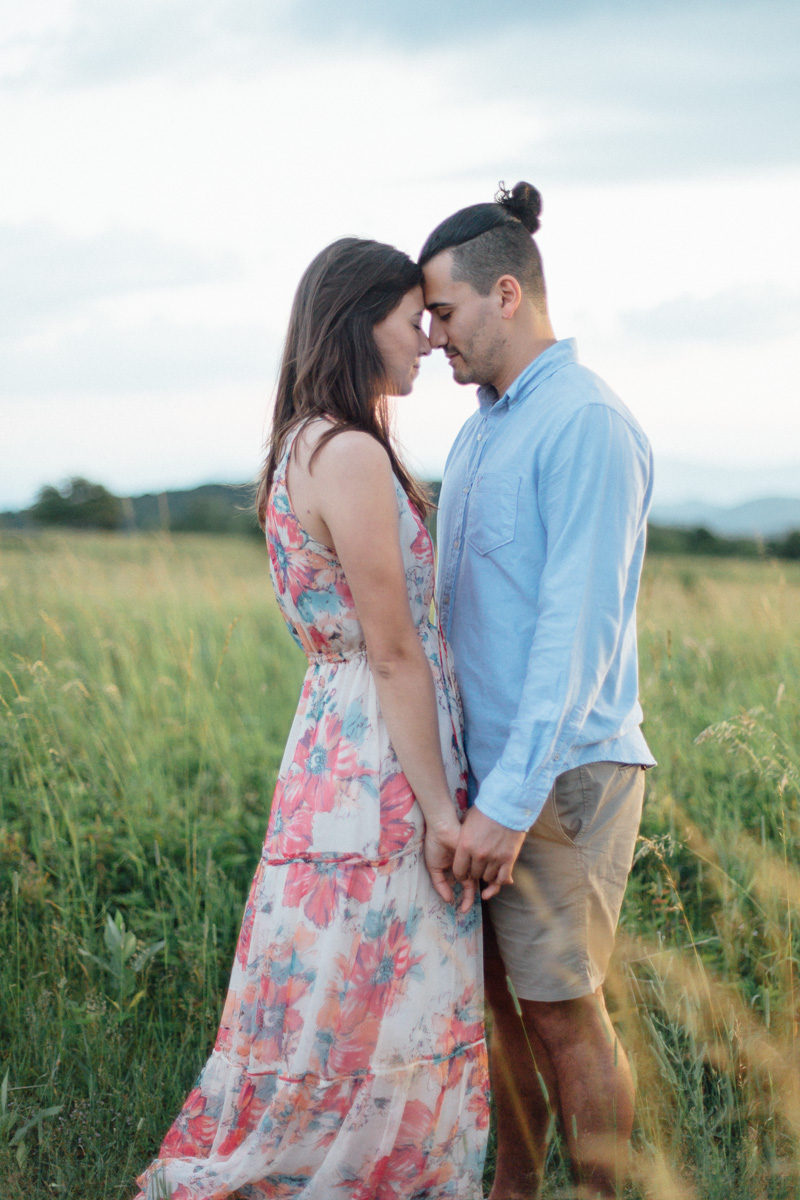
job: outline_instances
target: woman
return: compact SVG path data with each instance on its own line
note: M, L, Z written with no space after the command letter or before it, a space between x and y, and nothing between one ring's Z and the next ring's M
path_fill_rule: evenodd
M273 584L288 626L310 662L276 787L264 850L248 900L223 1017L214 1051L150 1168L139 1181L148 1199L301 1197L305 1200L386 1200L403 1197L478 1199L488 1115L478 912L473 885L457 898L449 874L466 799L459 705L443 642L429 620L433 588L433 546L424 524L425 496L397 458L389 436L386 395L408 395L429 344L422 327L421 270L402 253L379 243L347 238L330 245L309 266L295 296L281 369L270 446L256 501L268 543Z

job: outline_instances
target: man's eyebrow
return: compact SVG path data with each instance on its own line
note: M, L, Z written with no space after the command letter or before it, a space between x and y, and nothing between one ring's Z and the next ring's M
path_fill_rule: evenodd
M427 303L426 306L429 312L439 308L446 307L451 307L450 303L445 301L437 301L435 302Z

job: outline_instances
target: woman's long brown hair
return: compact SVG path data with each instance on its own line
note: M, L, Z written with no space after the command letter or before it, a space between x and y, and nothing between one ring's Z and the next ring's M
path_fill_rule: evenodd
M408 496L424 517L431 505L423 487L405 468L392 445L387 401L385 372L373 335L374 326L388 316L410 290L422 283L422 271L408 256L391 246L368 240L344 238L332 243L313 260L301 279L292 306L278 380L271 432L264 466L259 478L255 502L259 521L265 527L267 503L275 471L290 432L314 416L328 416L336 423L318 439L310 463L326 442L347 428L368 432L386 449L393 471Z

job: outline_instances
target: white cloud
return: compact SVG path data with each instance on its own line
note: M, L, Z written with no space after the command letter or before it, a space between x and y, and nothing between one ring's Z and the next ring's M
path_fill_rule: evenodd
M796 67L800 43L800 11L792 0L701 0L647 6L622 0L591 0L567 5L550 2L527 8L508 0L493 5L467 0L454 11L412 0L401 6L376 6L366 0L345 0L333 8L322 0L144 0L123 6L106 0L60 0L50 31L30 22L27 40L12 24L5 50L9 85L98 90L165 78L191 88L221 80L267 80L293 73L299 84L303 63L323 68L321 78L287 90L277 110L290 126L298 126L295 104L313 96L319 120L338 108L339 92L355 77L361 81L361 104L390 111L424 69L433 127L468 96L491 102L501 95L547 125L547 135L535 145L539 169L559 179L646 178L676 172L708 172L797 161L796 119L800 90ZM395 96L387 86L372 86L365 62L391 63L407 72L408 81ZM437 84L446 81L445 110L437 109Z
M91 396L126 398L147 391L174 394L201 389L220 383L260 382L266 393L271 364L260 327L180 325L158 318L141 325L121 327L96 319L90 323L54 335L32 338L5 350L0 394L13 399L29 396L61 394L69 402Z
M729 344L763 343L793 335L800 329L800 292L771 285L757 286L741 284L702 299L688 294L663 301L651 309L622 313L620 320L623 331L650 342L707 342Z
M236 264L219 256L213 260L187 248L169 243L150 230L109 229L93 236L73 236L42 220L24 223L0 225L0 276L5 281L0 298L0 336L7 340L12 330L23 330L77 310L94 301L155 289L224 280L235 272Z

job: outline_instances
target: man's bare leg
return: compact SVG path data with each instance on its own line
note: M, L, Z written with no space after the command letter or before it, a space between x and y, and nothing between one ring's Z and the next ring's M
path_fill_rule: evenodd
M601 987L593 994L573 1000L554 1002L520 1001L526 1028L536 1034L545 1047L557 1081L559 1112L575 1176L582 1185L581 1195L591 1199L616 1197L627 1168L630 1136L632 1132L634 1089L628 1060L609 1020Z
M497 1125L497 1149L496 1170L489 1200L536 1200L541 1190L547 1146L547 1135L552 1113L558 1113L555 1076L548 1054L529 1022L525 1025L516 1011L508 989L504 965L498 954L487 952L484 961L486 996L491 1009L490 1066L492 1091Z
M558 1113L576 1179L582 1185L581 1195L604 1200L618 1196L617 1183L624 1178L633 1120L634 1089L628 1060L608 1017L601 987L593 994L574 1000L550 1002L519 1000L523 1018L518 1015L508 989L504 966L489 928L484 963L486 994L492 1013L490 1052L491 1077L497 1124L497 1164L490 1200L537 1200L541 1190L551 1112Z

